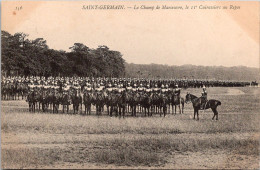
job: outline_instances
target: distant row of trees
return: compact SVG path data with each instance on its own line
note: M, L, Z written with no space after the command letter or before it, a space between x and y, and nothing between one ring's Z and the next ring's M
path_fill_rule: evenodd
M156 64L135 64L131 63L131 64L126 63L125 66L126 73L126 77L152 78L159 79L157 78L165 79L163 78L194 79L205 79L226 80L253 81L257 80L258 82L260 79L260 73L258 68L253 68L242 66L229 67L217 66L198 66L192 65L172 66Z
M158 79L159 78L171 78L204 79L229 80L241 80L245 81L258 80L260 79L259 73L259 69L241 66L233 67L211 66L197 66L191 65L173 66L154 64L145 65L139 64L129 64L125 62L120 52L111 50L106 46L100 46L96 49L92 49L81 43L76 43L70 48L71 52L59 51L50 49L43 38L38 38L34 40L28 40L28 34L22 33L17 33L12 35L5 31L1 31L2 43L2 61L1 65L2 71L9 74L13 71L17 72L20 75L59 76L73 76L106 77L129 77L152 78Z
M125 75L125 62L120 52L111 50L106 46L100 46L96 49L91 49L85 45L81 43L76 43L70 48L71 52L66 52L61 50L59 51L52 49L50 49L43 38L38 38L34 40L28 40L28 34L22 33L16 33L13 35L5 31L1 31L2 45L2 62L1 64L2 70L8 74L10 74L10 72L15 70L19 75L23 75L28 76L28 75L51 76L74 76L105 77L121 77Z

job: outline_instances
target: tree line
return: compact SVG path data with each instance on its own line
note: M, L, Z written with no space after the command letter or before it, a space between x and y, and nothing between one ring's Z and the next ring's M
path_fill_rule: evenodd
M81 43L74 43L70 48L70 52L59 50L50 49L43 38L38 38L34 40L28 39L28 34L22 33L16 33L13 35L5 31L1 31L2 45L2 59L1 68L8 76L13 70L20 75L31 76L29 75L46 76L77 76L100 77L114 77L149 78L154 79L176 78L181 79L185 78L190 79L205 79L228 80L251 81L259 81L260 79L259 69L242 66L231 67L215 66L197 66L193 65L173 66L154 64L140 64L126 63L119 51L110 50L107 46L103 45L95 49L92 49Z
M228 67L218 66L201 66L191 65L173 66L157 64L140 64L126 63L125 65L126 73L126 77L152 78L159 79L177 78L178 79L207 79L224 80L253 81L260 81L260 73L258 68L247 67L243 66Z
M111 50L105 45L100 46L96 49L92 49L81 43L74 43L70 48L70 52L59 50L50 49L47 44L46 40L42 38L37 38L33 40L28 39L29 34L21 33L16 33L13 35L5 31L1 31L2 45L2 51L1 55L2 57L1 65L2 71L9 75L13 72L15 72L19 75L23 75L28 76L32 75L43 76L77 76L100 77L123 77L125 74L125 62L120 52Z

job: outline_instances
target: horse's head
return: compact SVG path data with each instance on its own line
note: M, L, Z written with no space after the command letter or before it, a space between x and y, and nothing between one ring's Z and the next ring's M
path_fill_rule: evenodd
M187 102L191 101L191 95L188 91L185 98L185 103L189 103Z

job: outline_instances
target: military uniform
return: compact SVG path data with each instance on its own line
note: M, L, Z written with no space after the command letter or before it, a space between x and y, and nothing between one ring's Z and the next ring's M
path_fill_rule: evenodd
M201 98L201 109L205 109L205 108L207 101L207 93L206 88L207 87L203 86L203 90Z

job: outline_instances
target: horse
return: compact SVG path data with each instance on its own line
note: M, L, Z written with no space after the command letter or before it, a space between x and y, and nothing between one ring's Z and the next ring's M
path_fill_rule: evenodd
M175 114L176 116L177 109L177 105L179 108L179 112L180 114L183 113L184 107L184 98L181 97L177 95L173 94L171 99L172 109L172 114L176 113ZM180 105L182 105L182 109L181 110ZM175 109L175 113L174 111Z
M159 96L160 98L160 117L161 115L161 107L163 110L164 118L166 116L167 110L167 105L169 102L168 96L165 94L163 94Z
M92 94L89 92L85 91L83 97L83 103L85 106L85 114L86 114L90 115L91 113L91 108L92 98Z
M73 106L73 111L74 115L76 111L78 114L79 109L79 106L82 102L82 97L80 96L80 92L76 90L74 90L74 92L71 96L71 98Z
M130 100L130 105L132 113L133 114L131 115L136 117L136 108L140 102L140 94L138 93L132 93L131 102Z
M116 111L116 117L118 114L118 95L117 95L114 93L109 93L107 97L107 104L106 102L108 114L112 117L113 110L114 111Z
M151 105L152 103L151 107L151 111L153 111L155 113L161 112L161 106L162 100L159 94L157 93L153 93L151 96Z
M119 115L121 118L121 114L123 114L123 119L125 117L126 105L127 107L126 98L126 92L124 92L126 91L122 92L122 94L118 94L117 97L118 95L118 107Z
M29 106L29 112L32 111L30 112L35 112L35 103L36 105L35 95L36 95L34 91L30 91L32 92L29 92L26 100L28 102Z
M199 120L199 110L203 110L211 108L212 112L213 110L214 115L212 119L213 121L216 116L216 120L218 120L218 115L217 106L221 105L221 102L218 100L212 99L207 101L205 107L204 105L204 109L201 109L201 97L199 97L199 98L192 94L188 93L187 93L185 102L191 101L193 105L194 111L194 120L197 113L197 120Z
M63 110L62 108L63 112L62 110L63 114L66 106L67 114L69 111L69 106L71 101L70 94L69 96L68 92L64 91L62 95L61 101L61 105L63 105Z
M141 98L141 106L144 108L145 114L146 117L146 111L148 116L148 117L153 115L152 114L150 111L151 105L151 100L152 102L150 95L146 93L142 95Z
M101 112L105 102L105 98L103 92L95 92L93 95L93 101L96 106L96 113L97 115L101 115Z

